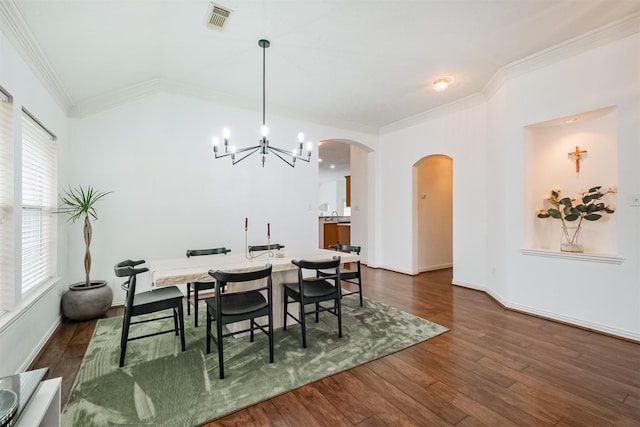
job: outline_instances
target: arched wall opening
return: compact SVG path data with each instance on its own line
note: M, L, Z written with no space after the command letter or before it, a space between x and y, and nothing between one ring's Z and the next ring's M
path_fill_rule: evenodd
M414 203L413 240L413 270L421 272L453 267L453 159L449 156L437 154L424 157L413 165L413 199Z
M333 138L322 140L323 146L338 147L335 152L340 152L349 157L346 172L335 174L327 180L322 180L322 169L326 170L328 159L323 158L319 172L319 231L319 246L324 248L331 243L327 239L335 239L338 231L332 232L334 228L340 231L340 243L362 246L361 258L364 263L368 261L370 234L369 224L373 224L373 200L370 195L374 180L371 174L374 170L372 165L374 149L360 142L348 139ZM323 210L328 199L332 199L332 191L335 195L336 204L341 204L340 209L332 208L328 210ZM333 225L332 222L337 220L336 213L342 225ZM348 232L348 242L343 241ZM320 146L320 152L324 151ZM335 159L338 163L341 159ZM346 174L349 178L345 179Z

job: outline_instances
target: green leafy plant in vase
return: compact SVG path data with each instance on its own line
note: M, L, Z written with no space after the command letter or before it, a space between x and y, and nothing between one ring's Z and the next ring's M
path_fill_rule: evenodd
M561 245L561 251L572 252L583 252L583 247L580 233L583 220L592 221L596 221L602 218L604 214L611 214L616 212L602 200L607 194L617 193L616 188L609 188L603 191L601 186L591 187L588 191L580 193L580 198L561 197L561 189L552 189L550 195L545 201L553 207L538 210L537 215L538 218L553 218L561 220L563 238ZM569 225L575 223L575 227Z
M64 194L60 195L60 205L57 213L65 214L69 217L67 221L72 223L81 218L83 219L83 233L85 245L84 267L85 271L85 281L76 283L69 286L69 290L63 295L62 302L63 315L72 320L85 320L97 317L105 313L111 305L113 298L113 293L106 281L92 281L90 277L91 263L90 247L92 236L91 220L97 220L96 203L112 192L97 191L91 186L83 187L65 189ZM93 290L90 292L76 292L75 291L84 291Z

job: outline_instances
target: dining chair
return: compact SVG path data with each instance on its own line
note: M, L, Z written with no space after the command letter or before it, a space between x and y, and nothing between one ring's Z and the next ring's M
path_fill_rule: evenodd
M354 294L359 294L360 305L362 308L363 304L361 264L359 259L356 264L356 270L342 268L340 277L342 282L347 282L353 285L357 286L357 290L353 291L349 289L342 288L342 295L346 296ZM354 253L360 256L361 248L360 246L336 244L334 245L330 245L329 248L339 251ZM318 271L319 277L325 275L323 271Z
M200 291L214 289L214 281L201 281L199 282L193 282L187 283L187 315L191 315L191 305L194 305L194 326L198 327L198 300L203 300L207 297L199 298ZM200 256L218 254L226 254L232 251L223 247L218 248L206 249L187 250L186 253L187 258L194 256ZM193 303L191 300L191 293L193 289L194 297Z
M319 313L326 311L338 317L338 336L342 339L342 323L340 282L341 278L340 265L340 256L335 256L330 260L313 261L303 260L293 260L292 263L298 267L298 283L284 283L284 321L283 330L287 330L287 318L291 317L302 326L302 347L306 349L306 325L305 316L315 313L315 322L319 322ZM299 318L288 312L289 299L299 303ZM319 303L334 300L333 307L324 307ZM307 311L306 306L314 303L315 307L314 311ZM305 276L305 271L315 270L313 275ZM318 270L326 272L322 277L318 277Z
M218 350L219 368L220 379L224 379L223 339L226 337L248 332L250 333L250 341L254 342L254 330L259 329L268 336L270 364L274 362L272 286L272 268L271 264L266 264L265 268L248 272L230 272L209 270L209 274L215 279L215 297L205 299L207 310L207 325L206 353L209 354L211 349L211 338L215 341ZM249 320L249 328L223 333L223 325ZM249 290L235 290L227 284L236 283L259 281ZM257 322L256 318L267 316L267 324ZM212 324L215 320L216 324L216 335L212 334ZM220 292L223 287L227 288L225 293Z
M134 268L146 261L143 260L126 260L115 264L114 270L117 277L128 277L121 287L126 293L126 300L122 326L119 367L124 367L127 346L127 342L139 339L172 332L180 336L182 351L185 351L184 320L182 303L183 293L175 286L162 287L154 290L136 293L136 287L137 275L149 271L146 267ZM129 337L130 326L169 318L173 318L174 328L151 333L134 337ZM133 317L172 309L172 314L159 317L149 318L138 321L132 321Z

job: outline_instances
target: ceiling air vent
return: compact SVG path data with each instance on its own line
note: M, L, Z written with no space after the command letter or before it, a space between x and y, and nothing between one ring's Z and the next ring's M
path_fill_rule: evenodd
M214 30L218 31L222 31L231 14L232 11L219 5L212 3L211 2L207 10L206 23L207 27Z

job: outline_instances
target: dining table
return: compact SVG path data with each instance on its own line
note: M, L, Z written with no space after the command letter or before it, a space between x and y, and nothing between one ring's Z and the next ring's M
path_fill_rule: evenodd
M298 267L293 264L292 260L307 260L311 261L328 260L335 256L340 256L342 264L358 262L360 258L358 254L319 249L309 249L279 250L249 253L235 253L208 255L202 256L151 260L148 264L152 288L159 288L165 286L179 285L199 281L212 281L209 271L245 272L263 268L268 264L272 264L272 288L273 320L274 328L279 328L283 326L284 313L283 312L284 299L283 283L296 283L298 279ZM253 285L249 283L228 284L228 292L248 289ZM296 304L289 304L289 310L297 315L299 308Z

